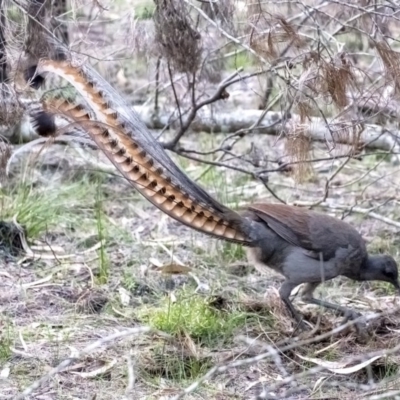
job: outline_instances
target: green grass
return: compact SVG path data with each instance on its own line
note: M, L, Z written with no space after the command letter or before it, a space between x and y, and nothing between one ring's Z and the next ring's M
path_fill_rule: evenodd
M219 253L221 257L221 261L229 263L240 260L244 260L246 259L246 255L244 246L232 243L226 242L222 242L221 245L221 252Z
M155 10L155 6L153 3L149 2L150 3L135 6L135 17L139 20L145 20L152 19Z
M62 182L55 182L50 185L30 182L27 178L25 182L17 181L11 181L0 190L0 220L7 221L15 220L25 228L28 240L37 239L50 232L54 235L58 233L68 237L73 237L78 230L82 237L98 237L92 240L96 242L100 240L104 241L113 236L115 226L108 223L105 211L109 200L105 198L107 194L103 184L106 174L103 174L102 178L98 180L98 174L92 174L90 171L82 174L78 171L70 180ZM104 252L100 249L101 269L106 276L107 264L107 258ZM116 229L118 232L117 236L123 236L122 229ZM91 246L96 243L87 243L81 240L81 246L87 244Z
M107 283L109 277L110 269L109 261L105 247L107 230L106 232L105 225L106 227L105 217L103 209L103 201L101 192L97 189L96 196L95 207L95 211L97 230L97 235L102 244L98 252L99 254L99 270L98 279L100 284L104 284Z
M123 272L122 282L125 289L129 291L134 291L138 286L137 280L134 273L132 272L132 268L126 268Z
M7 321L2 321L3 328L0 337L0 363L2 363L9 360L12 354L10 347L11 346L13 346L14 340L15 336L16 338L16 333L15 333L13 328L11 322L6 320Z
M144 322L155 328L170 334L178 336L185 334L189 335L196 342L210 345L221 339L225 340L229 338L237 328L245 323L247 314L234 310L230 312L220 310L213 307L210 303L210 299L194 292L188 289L183 289L175 293L176 299L174 303L170 297L162 300L160 305L155 307L144 307L138 313L139 318Z
M70 102L74 102L76 100L77 94L75 88L70 84L68 84L61 87L54 89L49 90L44 93L42 97L44 99L54 99L63 98Z
M18 24L22 24L24 21L24 14L22 13L21 12L19 8L10 4L7 8L6 11L6 18L11 22Z
M151 362L142 367L142 371L145 372L148 378L155 378L157 384L159 384L159 379L162 378L177 382L192 380L206 373L208 369L212 367L212 360L208 357L197 357L194 355L184 351L184 344L182 343L182 351L177 351L172 349L168 349L164 344L156 344L150 351Z
M22 183L12 188L2 188L0 191L0 218L4 220L10 220L14 218L27 230L28 237L35 238L41 235L42 233L51 229L58 224L63 223L67 224L73 222L71 216L65 213L71 203L75 203L79 197L79 185L63 185L53 191L50 187L47 191L44 187L38 187L31 184L26 184Z
M256 64L254 60L254 57L250 55L243 51L235 54L227 58L226 62L226 66L227 70L237 70L238 68L242 68L246 69L247 68L254 67Z

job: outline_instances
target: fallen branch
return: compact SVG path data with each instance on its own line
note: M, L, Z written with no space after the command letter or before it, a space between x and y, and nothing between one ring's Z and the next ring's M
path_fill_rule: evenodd
M271 111L266 113L261 110L242 110L238 112L212 112L203 108L197 111L197 115L189 128L194 132L222 133L243 132L250 131L273 135L280 135L288 129L290 125L300 125L300 119L296 114L286 121L282 121L283 117L282 113ZM321 118L312 117L305 130L311 140L328 143L330 147L335 143L348 144L352 145L357 141L358 146L370 149L378 149L398 153L400 149L400 144L397 138L400 134L398 131L390 132L382 126L366 123L359 137L355 139L351 123L345 126L331 124L331 132ZM156 117L154 113L154 108L150 106L135 106L134 109L149 129L162 129L166 126L174 127L170 120L171 110L160 111ZM12 141L10 135L2 134L13 143L29 142L39 137L30 126L28 121L29 117L25 115L23 123L12 132ZM66 122L60 118L56 118L56 124L59 129L65 128ZM79 134L79 130L71 126L71 133ZM331 133L336 126L338 128L333 139Z
M286 122L281 123L282 117L282 113L271 111L266 113L262 119L263 110L240 110L240 112L211 112L203 108L197 112L197 116L192 123L190 129L195 132L224 133L230 133L248 129L258 121L258 125L252 131L273 135L279 135L286 130L289 124L300 124L300 118L296 115L292 115L291 119ZM358 139L358 145L373 149L379 149L389 151L398 151L400 147L395 137L399 135L399 131L392 134L386 129L378 125L366 124ZM329 130L321 118L313 117L307 125L307 132L312 140L332 143L353 144L356 140L353 136L352 129L352 125L348 125L337 131L337 133L333 139ZM160 112L155 118L152 107L136 106L134 108L149 129L161 129L171 124L169 111Z

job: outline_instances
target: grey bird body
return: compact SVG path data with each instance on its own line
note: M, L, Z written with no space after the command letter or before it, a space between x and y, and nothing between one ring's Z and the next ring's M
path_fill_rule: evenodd
M292 290L301 283L307 283L302 293L302 300L336 310L347 316L358 317L357 313L340 306L313 298L313 292L320 283L340 276L344 276L357 281L376 280L390 282L399 290L397 263L390 255L369 256L366 247L365 242L359 232L348 223L321 213L292 206L277 204L252 204L242 215L249 223L252 240L251 246L247 250L248 259L253 262L256 268L264 272L266 268L270 268L281 274L286 278L280 289L280 296L293 316L300 322L301 318L293 306L289 299Z

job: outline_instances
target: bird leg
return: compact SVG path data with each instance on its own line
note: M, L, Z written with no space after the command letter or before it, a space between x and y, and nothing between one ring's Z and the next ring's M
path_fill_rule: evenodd
M285 281L280 288L279 293L282 300L289 312L292 316L297 322L298 323L298 327L302 330L308 330L308 328L306 324L305 324L303 320L303 316L296 310L289 298L292 291L298 284L289 281Z
M350 320L355 320L363 315L351 309L332 303L323 300L317 299L313 297L313 293L315 289L320 283L319 281L315 283L307 283L305 287L302 292L302 300L307 303L314 304L330 309L337 311L343 315L345 319L341 322L343 324ZM359 333L365 330L365 322L364 325L361 321L355 324L356 328Z

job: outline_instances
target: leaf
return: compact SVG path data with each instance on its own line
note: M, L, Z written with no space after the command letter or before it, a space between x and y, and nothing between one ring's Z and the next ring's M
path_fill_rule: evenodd
M362 369L383 356L383 355L376 356L369 359L363 362L349 367L348 365L354 361L351 359L345 361L337 362L328 361L320 359L307 357L301 355L296 353L298 357L306 361L312 362L325 368L334 373L341 374L350 374L358 371Z
M192 271L192 269L183 265L182 265L175 263L171 263L164 265L157 268L157 271L161 272L165 274L187 274Z
M130 296L129 292L125 289L121 287L117 289L118 290L120 298L121 304L124 306L128 306L130 302Z
M110 370L113 366L117 364L117 359L114 359L110 361L105 363L104 364L104 365L99 368L93 370L88 372L69 372L72 374L77 375L83 378L94 378L100 376L98 375L103 375Z

